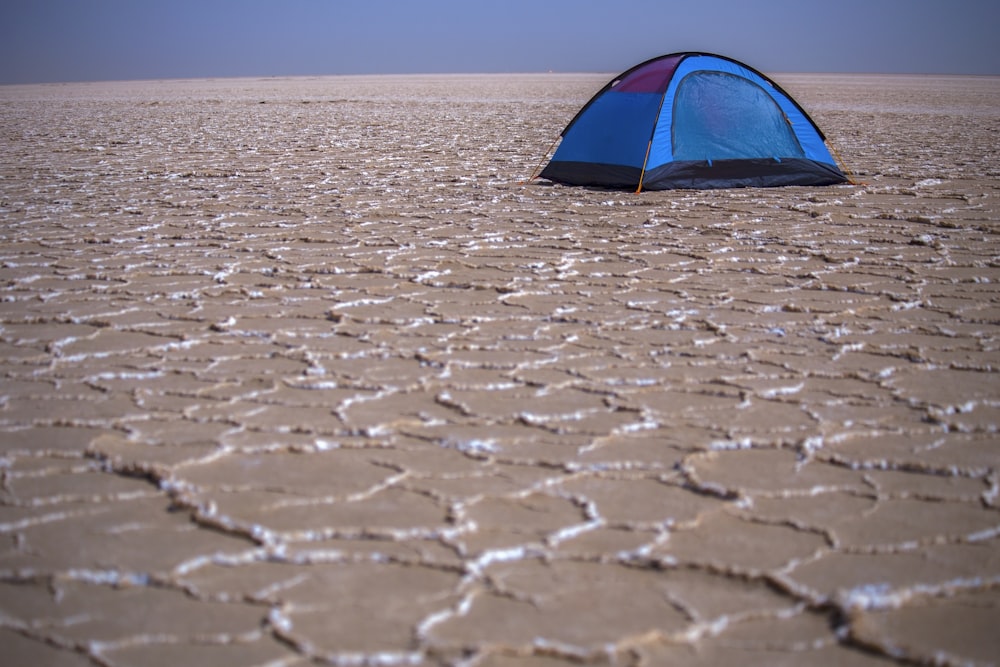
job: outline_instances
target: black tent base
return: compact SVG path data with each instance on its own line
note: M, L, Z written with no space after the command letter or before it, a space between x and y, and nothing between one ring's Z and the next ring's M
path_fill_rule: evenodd
M796 186L821 186L845 183L850 179L835 166L803 158L737 159L710 161L685 161L669 163L646 171L634 167L580 162L551 161L538 177L563 184L614 189L637 189L641 183L643 190L696 189Z

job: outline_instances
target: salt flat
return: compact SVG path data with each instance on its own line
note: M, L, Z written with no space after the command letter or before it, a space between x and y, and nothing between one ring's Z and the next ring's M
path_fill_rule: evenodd
M773 74L818 122L859 184L835 187L627 193L525 183L571 116L609 76L542 74L204 80L0 87L0 645L11 664L467 665L660 664L994 664L1000 652L1000 472L998 466L1000 297L997 234L1000 223L1000 82L998 78Z

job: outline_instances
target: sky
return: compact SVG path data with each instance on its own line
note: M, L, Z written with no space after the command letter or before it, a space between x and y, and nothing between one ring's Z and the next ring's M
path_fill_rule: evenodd
M765 72L851 72L1000 75L1000 3L990 0L670 0L4 0L0 6L0 84L180 78L396 73L576 72L620 72L651 57L681 51L708 51L732 57Z

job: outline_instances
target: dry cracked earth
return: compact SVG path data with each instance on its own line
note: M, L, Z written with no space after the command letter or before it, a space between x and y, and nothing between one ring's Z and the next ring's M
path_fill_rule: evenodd
M607 79L603 76L538 75L175 81L0 88L0 648L11 665L427 665L541 667L564 665L988 665L1000 660L1000 379L1000 256L1000 78L776 75L822 126L859 183L827 188L621 193L524 182L572 114Z

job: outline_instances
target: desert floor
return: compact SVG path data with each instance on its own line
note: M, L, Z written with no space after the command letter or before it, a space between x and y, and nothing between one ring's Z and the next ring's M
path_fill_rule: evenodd
M859 184L830 187L629 193L525 182L576 110L609 79L607 75L541 75L353 77L176 81L0 87L0 643L6 664L136 666L440 665L538 667L571 664L658 665L785 665L992 664L1000 652L1000 78L773 74L818 122Z

